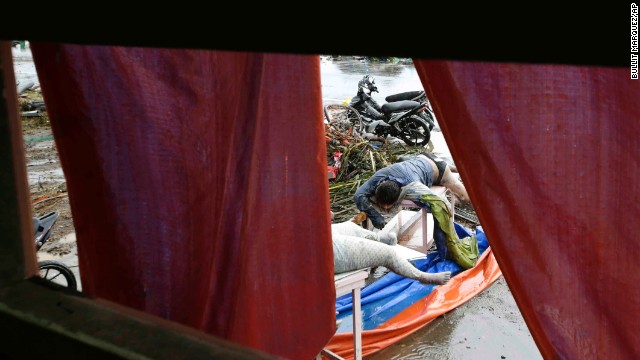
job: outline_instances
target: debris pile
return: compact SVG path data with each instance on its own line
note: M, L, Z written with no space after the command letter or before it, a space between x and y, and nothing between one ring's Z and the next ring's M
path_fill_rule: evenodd
M26 129L39 128L48 125L48 118L44 102L39 85L36 85L32 82L27 82L23 84L17 84L18 102L18 106L20 111L20 115L23 122L23 127L28 128Z

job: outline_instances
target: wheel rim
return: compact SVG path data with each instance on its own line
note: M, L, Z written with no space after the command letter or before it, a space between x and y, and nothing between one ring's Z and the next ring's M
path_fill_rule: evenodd
M62 286L67 287L70 285L62 272L56 269L50 268L40 269L40 274L42 278L48 281L58 284Z
M416 145L422 145L426 144L429 140L428 132L428 128L425 128L424 125L412 119L410 119L406 125L402 129L401 135L403 139L407 140Z
M53 261L44 261L38 263L40 277L47 281L66 288L74 290L77 290L77 282L72 270L63 264Z

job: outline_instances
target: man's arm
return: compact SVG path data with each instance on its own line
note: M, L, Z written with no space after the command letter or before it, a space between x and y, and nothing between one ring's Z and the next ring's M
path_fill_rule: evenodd
M384 217L377 211L374 208L369 198L372 192L370 189L371 185L370 181L367 181L358 188L355 194L354 199L357 208L361 211L365 212L376 228L381 229L384 227L385 223Z

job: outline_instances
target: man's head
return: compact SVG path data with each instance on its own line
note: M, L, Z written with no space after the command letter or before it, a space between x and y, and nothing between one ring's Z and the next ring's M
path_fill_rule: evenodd
M398 199L401 191L400 186L396 181L390 180L385 180L378 184L375 191L375 198L378 206L382 207L383 209L387 210L393 206Z

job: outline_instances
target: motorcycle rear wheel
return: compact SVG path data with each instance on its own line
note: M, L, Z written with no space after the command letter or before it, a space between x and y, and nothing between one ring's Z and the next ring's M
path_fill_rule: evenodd
M360 134L363 127L362 119L357 110L350 106L339 104L329 104L324 106L324 113L328 123L333 128L339 131L351 134L355 131Z
M407 145L412 146L425 146L430 140L430 132L429 127L425 121L415 115L403 121L403 124L399 124L400 130L399 136Z
M76 278L74 274L71 269L62 263L57 261L50 260L38 261L38 264L41 277L46 280L66 288L73 290L77 290L77 283Z
M419 116L427 123L430 130L431 132L435 127L435 122L430 112L426 111L424 111L419 114Z

